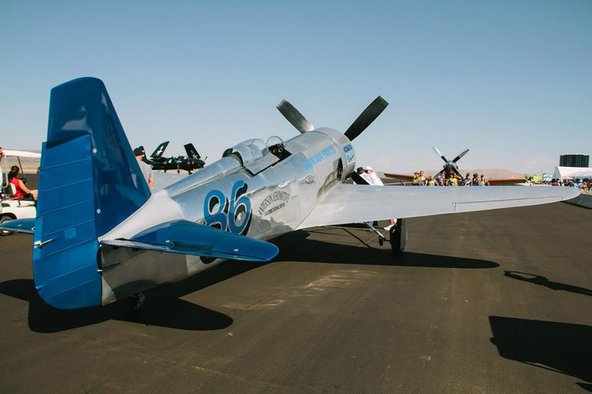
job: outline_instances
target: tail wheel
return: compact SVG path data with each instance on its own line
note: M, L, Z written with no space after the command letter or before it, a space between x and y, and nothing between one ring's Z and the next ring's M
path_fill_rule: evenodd
M406 224L405 219L399 218L389 231L389 239L391 246L393 254L397 255L401 254L404 250L406 242L407 236Z
M0 217L0 224L2 224L15 219L7 215L3 215L5 216ZM0 230L0 236L5 236L10 235L14 232L4 230Z

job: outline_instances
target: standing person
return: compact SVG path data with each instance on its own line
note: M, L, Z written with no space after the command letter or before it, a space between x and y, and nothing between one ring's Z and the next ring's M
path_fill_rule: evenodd
M470 174L468 171L465 176L464 182L464 186L471 186L472 182L471 179Z
M426 179L423 171L419 171L418 184L420 186L425 186L426 184Z
M8 182L14 186L16 192L11 196L15 199L20 200L24 200L28 199L37 200L37 195L38 191L35 189L31 189L27 188L23 181L17 177L20 172L20 168L15 165L11 167L11 170L8 175Z
M366 166L363 171L361 175L363 179L367 181L369 185L385 186L372 167ZM394 224L396 224L396 219L389 219L389 225L383 229L389 231ZM367 224L372 224L372 221Z
M2 162L3 156L4 158L4 153L2 147L0 147L0 192L2 192L5 185L4 176L3 178Z
M480 175L479 184L482 186L488 186L490 185L489 181L484 178L484 174L482 174Z
M444 186L444 182L440 173L438 173L437 175L436 173L435 182L436 186Z
M368 166L367 165L364 169L363 173L360 175L371 185L377 185L382 186L384 185L380 178L378 176L374 171L372 167Z
M457 177L453 172L450 176L450 177L448 182L449 186L458 186L458 179Z
M142 161L144 154L144 150L142 147L134 148L134 154L139 165L141 171L150 189L152 189L154 185L154 181L153 172L151 166L146 163Z

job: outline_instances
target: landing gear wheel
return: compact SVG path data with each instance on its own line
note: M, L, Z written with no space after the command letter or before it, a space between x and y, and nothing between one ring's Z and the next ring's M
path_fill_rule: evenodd
M146 298L145 294L143 293L138 293L131 296L132 300L136 300L136 302L133 308L133 312L137 312L141 311L143 305Z
M389 230L389 240L391 245L392 251L394 255L400 255L404 250L407 237L406 225L405 220L400 218L396 222Z

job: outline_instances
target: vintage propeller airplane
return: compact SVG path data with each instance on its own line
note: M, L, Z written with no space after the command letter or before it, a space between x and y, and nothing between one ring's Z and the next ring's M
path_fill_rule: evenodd
M448 160L440 151L436 146L431 147L434 151L445 163L440 171L439 171L432 177L435 178L442 175L446 179L450 178L452 174L455 174L460 180L461 185L465 183L466 178L459 171L457 162L470 151L469 147L458 155L452 160ZM487 179L489 184L498 186L503 185L510 185L524 183L524 179L508 178L504 178L502 179ZM385 177L397 179L401 181L411 181L414 179L414 175L406 174L384 173Z
M72 309L105 305L164 283L175 282L205 270L223 260L268 261L276 256L278 248L268 240L291 231L318 226L471 211L548 203L572 198L577 195L576 189L559 187L439 188L387 187L353 184L347 181L355 171L355 152L351 143L375 120L388 104L380 97L373 101L344 133L328 128L316 128L288 102L282 101L277 108L301 133L284 142L277 136L267 140L249 139L226 150L222 158L200 171L177 180L151 193L144 179L103 82L94 78L79 78L55 87L51 92L47 141L43 144L36 219L7 222L8 230L33 233L33 275L37 291L43 300L56 308ZM406 237L399 221L393 242L394 247L402 249Z
M185 144L184 146L187 156L180 156L162 157L170 141L165 141L160 144L148 158L144 153L143 161L151 166L153 170L161 170L165 172L169 170L176 170L178 174L182 170L186 171L190 174L194 171L203 168L205 165L205 161L201 159L201 157L192 143ZM143 145L138 148L140 148L144 151Z
M453 172L463 181L466 180L459 171L457 163L465 154L469 152L468 148L458 155L452 160L448 160L439 150L436 146L432 146L434 151L445 163L442 170L439 171L434 177L444 173L446 178L450 177Z
M455 174L464 182L464 178L458 169L457 161L461 159L469 150L468 148L458 155L452 160L448 160L439 150L436 146L431 147L437 155L442 158L445 163L442 169L434 175L434 178L444 173L445 178L449 178L453 172ZM386 177L409 181L413 180L414 175L405 174L385 173Z
M456 174L463 184L467 179L459 171L457 162L470 151L468 148L463 151L452 160L448 160L440 151L435 145L433 148L434 151L445 163L442 170L435 174L434 178L443 173L446 178L449 178L452 173ZM493 178L491 179L487 179L487 182L491 185L497 185L495 186L506 185L524 183L524 178L519 179L513 178Z

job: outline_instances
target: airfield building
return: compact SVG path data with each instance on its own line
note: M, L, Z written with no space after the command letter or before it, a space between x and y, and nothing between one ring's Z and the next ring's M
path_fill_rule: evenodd
M570 167L589 167L589 155L577 154L567 154L565 155L561 155L560 158L559 166Z

